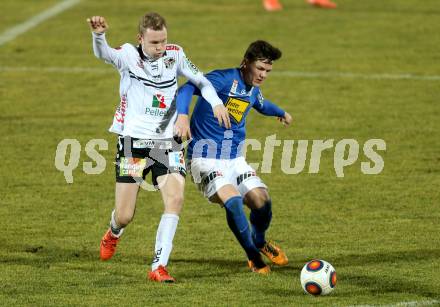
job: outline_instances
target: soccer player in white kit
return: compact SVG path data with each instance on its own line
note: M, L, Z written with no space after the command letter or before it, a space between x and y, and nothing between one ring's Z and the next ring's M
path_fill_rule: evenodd
M110 131L118 134L118 140L115 170L116 174L115 207L111 215L110 226L101 241L100 258L107 261L114 255L117 244L125 228L133 219L139 186L151 170L153 184L160 189L164 204L164 211L158 227L152 268L148 275L149 280L161 282L174 282L175 280L168 272L166 267L172 248L172 244L183 203L183 195L186 172L181 141L177 136L187 136L190 132L175 124L177 116L175 99L177 87L177 76L184 76L199 87L203 96L211 105L215 116L220 124L230 127L230 121L227 111L211 84L187 57L180 46L167 43L167 27L165 19L157 13L147 13L140 19L138 38L139 45L135 46L127 43L115 49L107 44L105 36L108 25L103 16L93 16L87 20L92 30L94 55L112 65L119 71L121 77L120 86L120 104L116 111Z

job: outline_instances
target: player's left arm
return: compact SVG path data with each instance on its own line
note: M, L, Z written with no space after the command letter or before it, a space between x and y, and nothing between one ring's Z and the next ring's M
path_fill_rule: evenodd
M292 118L290 114L279 107L275 104L266 99L264 99L261 93L261 91L258 96L258 101L253 106L258 112L264 115L269 116L273 116L278 117L278 120L285 125L290 125L292 121Z
M181 49L178 69L178 73L186 77L193 84L199 89L202 96L211 106L213 110L214 116L218 119L219 125L223 125L229 130L231 126L229 114L221 99L218 96L215 89L211 83L203 74L186 56Z

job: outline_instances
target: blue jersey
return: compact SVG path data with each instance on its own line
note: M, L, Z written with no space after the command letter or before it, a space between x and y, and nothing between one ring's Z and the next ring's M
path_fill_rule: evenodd
M219 125L218 120L214 117L212 107L203 97L199 96L191 117L190 126L193 139L188 146L188 159L199 157L219 159L232 159L242 155L241 150L245 140L246 132L245 128L246 118L251 108L254 108L262 114L283 117L285 112L264 98L259 87L250 86L245 83L238 68L233 69L215 70L206 75L207 79L212 83L219 97L223 102L229 113L231 121L231 129L227 129L223 126ZM177 104L179 104L179 100L188 100L188 97L184 98L185 93L179 92L177 99ZM194 86L191 88L196 95L200 95L200 91Z

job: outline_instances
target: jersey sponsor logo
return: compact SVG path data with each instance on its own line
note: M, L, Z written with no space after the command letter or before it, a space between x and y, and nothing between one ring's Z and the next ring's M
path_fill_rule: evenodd
M175 63L175 59L173 58L166 58L165 57L164 62L166 69L172 69Z
M168 110L164 109L166 110L156 108L152 108L148 107L147 106L145 114L149 115L154 116L164 117L165 116L169 113ZM158 133L160 133L159 131Z
M229 97L225 105L228 110L229 113L237 123L240 123L246 110L249 105L249 101L242 100L237 98Z
M140 140L134 140L133 143L132 148L135 149L147 149L145 148L154 149L152 148L161 149L171 149L172 147L172 141L162 140L138 139Z
M230 90L230 94L236 94L238 85L238 80L236 80L234 79L233 83Z
M162 94L158 93L153 96L152 105L152 107L146 107L146 111L145 114L152 116L165 117L168 113L167 106L165 103L165 98Z
M162 109L167 107L164 101L165 101L165 99L163 95L159 93L153 96L152 107L159 108L161 108Z
M127 99L126 95L122 95L121 98L120 104L117 109L114 116L117 122L122 123L124 123L125 114L126 114L127 103Z
M154 141L152 140L144 140L140 139L142 140L134 140L133 142L133 146L131 146L135 149L141 149L150 148L154 148Z
M133 158L121 157L120 161L119 162L119 176L124 176L141 177L146 166L146 159L138 158Z
M180 49L178 46L174 45L167 45L166 48L166 50L172 50L179 51Z
M169 163L169 167L177 169L178 171L184 174L186 174L186 168L185 164L184 155L182 151L177 151L179 152L170 152L168 153Z
M186 64L191 71L192 73L196 75L199 71L199 69L186 57L185 56L184 60Z

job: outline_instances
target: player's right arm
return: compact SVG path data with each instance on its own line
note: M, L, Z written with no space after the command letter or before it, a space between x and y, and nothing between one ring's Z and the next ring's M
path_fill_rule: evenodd
M191 138L191 134L189 120L189 109L193 95L197 95L200 96L201 94L200 90L192 83L189 81L179 88L178 93L176 99L177 110L178 114L174 129L175 134L180 137L189 139Z
M87 19L87 23L88 22L92 31L93 39L93 47L94 53L97 58L102 59L106 62L112 64L119 70L123 69L125 66L125 64L122 52L110 47L107 42L105 37L105 33L108 28L108 24L103 16L94 16Z

